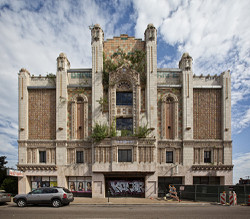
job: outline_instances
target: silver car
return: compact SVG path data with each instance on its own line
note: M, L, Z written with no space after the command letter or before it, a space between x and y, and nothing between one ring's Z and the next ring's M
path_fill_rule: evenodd
M10 193L6 193L5 190L0 190L0 203L12 202L11 201L11 194Z
M13 198L13 201L20 207L24 207L28 204L52 204L53 207L59 207L63 205L67 205L74 200L73 194L67 189L62 187L43 187L32 191L27 194L23 194L17 195Z

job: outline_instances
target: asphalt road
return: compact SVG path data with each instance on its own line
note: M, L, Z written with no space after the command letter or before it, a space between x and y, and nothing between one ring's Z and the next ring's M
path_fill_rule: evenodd
M17 218L34 219L47 218L45 219L54 218L61 218L59 219L68 218L72 218L76 219L81 218L146 218L189 218L212 218L210 219L218 218L222 219L223 218L229 219L231 218L235 219L242 218L250 218L250 206L236 206L232 207L228 206L208 205L204 206L177 206L173 205L169 206L143 205L128 205L124 206L118 205L105 206L103 205L93 205L91 206L71 204L70 206L66 206L59 208L55 208L48 206L30 206L23 208L16 207L16 204L9 204L0 206L0 219Z

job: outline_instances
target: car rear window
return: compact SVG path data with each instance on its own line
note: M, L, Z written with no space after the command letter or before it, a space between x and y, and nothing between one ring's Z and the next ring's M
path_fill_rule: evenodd
M67 193L71 193L68 189L64 188L63 187L63 191Z

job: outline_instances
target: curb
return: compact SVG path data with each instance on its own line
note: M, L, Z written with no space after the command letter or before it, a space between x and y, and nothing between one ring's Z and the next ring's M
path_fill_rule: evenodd
M85 203L76 203L72 202L74 203L70 203L70 205L77 205L94 206L107 207L124 206L157 206L209 206L212 204L210 203L125 203L121 204L113 203L91 203L93 204Z

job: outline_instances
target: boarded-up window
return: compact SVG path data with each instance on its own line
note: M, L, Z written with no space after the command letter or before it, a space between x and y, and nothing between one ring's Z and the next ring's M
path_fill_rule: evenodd
M166 104L166 139L173 139L174 137L174 131L175 127L174 120L174 106L173 99L169 97L168 99L167 97Z
M78 98L77 101L77 139L83 139L84 137L84 127L85 129L84 124L84 103L82 98Z

